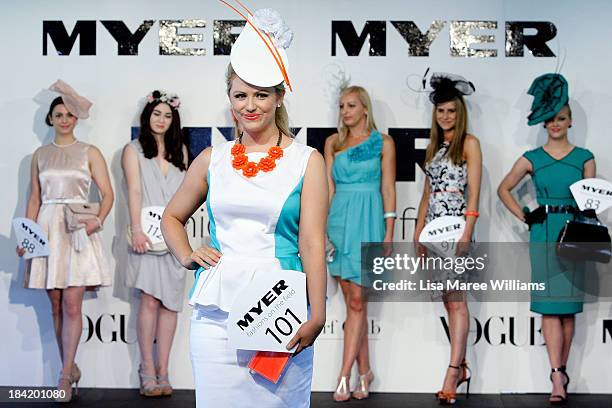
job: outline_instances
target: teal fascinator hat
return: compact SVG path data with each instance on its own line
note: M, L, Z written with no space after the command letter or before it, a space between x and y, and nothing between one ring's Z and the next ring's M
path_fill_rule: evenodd
M568 94L568 83L562 75L557 73L547 73L534 79L527 93L534 97L531 108L531 112L528 117L528 125L534 125L551 119L567 104L569 99Z

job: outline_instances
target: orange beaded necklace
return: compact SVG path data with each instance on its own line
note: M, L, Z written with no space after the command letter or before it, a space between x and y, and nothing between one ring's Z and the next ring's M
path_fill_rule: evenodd
M246 149L242 142L243 133L240 133L237 140L231 150L232 158L232 167L237 170L242 170L242 173L245 177L250 178L256 176L260 170L266 172L272 171L276 166L276 160L280 159L283 155L283 150L280 146L282 138L282 134L279 130L279 135L276 145L269 148L267 156L260 159L258 163L250 161L249 160L245 153Z

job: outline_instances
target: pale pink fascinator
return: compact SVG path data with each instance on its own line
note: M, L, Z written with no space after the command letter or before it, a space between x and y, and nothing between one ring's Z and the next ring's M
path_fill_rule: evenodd
M89 110L93 104L86 98L80 95L69 85L63 81L59 79L49 87L50 90L59 93L67 110L78 118L81 119L87 119L89 116Z

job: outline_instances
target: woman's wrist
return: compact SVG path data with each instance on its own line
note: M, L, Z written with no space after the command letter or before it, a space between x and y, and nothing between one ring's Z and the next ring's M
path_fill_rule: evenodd
M310 318L309 321L310 321L318 325L324 326L326 319L325 313L316 313L316 314L311 312Z
M395 210L392 211L384 212L383 217L385 220L389 218L393 219L394 221L397 217L397 214Z

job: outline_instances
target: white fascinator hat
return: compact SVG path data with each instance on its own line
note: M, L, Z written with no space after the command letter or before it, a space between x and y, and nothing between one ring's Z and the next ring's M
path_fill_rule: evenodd
M244 81L252 85L263 87L270 87L285 83L292 90L291 84L288 73L288 60L286 50L291 44L293 37L293 33L285 23L279 13L270 9L262 9L252 12L239 2L236 8L224 0L220 0L246 20L245 26L233 45L230 54L230 62L236 74Z

